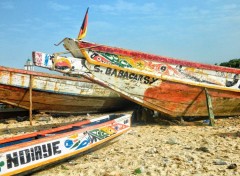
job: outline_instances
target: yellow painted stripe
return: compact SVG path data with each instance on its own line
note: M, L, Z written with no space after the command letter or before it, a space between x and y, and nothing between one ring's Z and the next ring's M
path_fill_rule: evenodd
M144 73L144 72L138 70L134 70L127 68L123 68L115 65L111 65L95 61L90 58L87 53L84 49L80 49L83 55L87 60L90 63L95 65L99 65L105 67L109 67L114 69L121 70L129 72L146 76L157 78L159 79L168 81L173 82L184 84L186 84L194 86L208 88L221 90L235 92L240 92L240 88L239 90L235 89L229 89L231 88L215 85L205 84L201 83L187 82L187 83L184 81L176 79L172 77L163 75L159 76L156 76L153 72L152 74L148 73Z

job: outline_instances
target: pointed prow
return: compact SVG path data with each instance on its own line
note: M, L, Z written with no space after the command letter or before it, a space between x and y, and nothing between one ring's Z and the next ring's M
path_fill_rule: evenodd
M88 17L88 12L89 8L87 8L87 11L86 11L84 19L81 27L79 32L77 40L78 39L79 40L83 39L86 35L87 31Z

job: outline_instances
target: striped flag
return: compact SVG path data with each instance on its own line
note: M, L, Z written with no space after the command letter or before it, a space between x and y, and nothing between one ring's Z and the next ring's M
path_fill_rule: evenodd
M86 35L87 31L88 15L88 9L90 8L88 8L85 15L82 25L80 31L78 35L78 40L79 40L83 39Z

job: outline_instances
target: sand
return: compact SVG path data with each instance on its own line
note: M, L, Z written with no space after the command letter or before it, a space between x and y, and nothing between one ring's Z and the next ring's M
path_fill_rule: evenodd
M208 126L201 121L193 123L185 123L181 125L164 125L160 123L156 124L146 124L142 123L134 124L129 132L121 136L107 145L83 156L78 156L72 159L34 173L31 175L38 176L50 176L54 175L63 176L114 176L145 175L192 176L207 176L214 175L235 176L240 175L240 117L233 117L235 118L217 119L214 127ZM1 121L0 126L0 139L16 135L59 126L86 118L93 118L103 115L99 115L83 116L75 116L54 118L36 119L33 126L29 126L29 121L19 122L15 120L9 120Z

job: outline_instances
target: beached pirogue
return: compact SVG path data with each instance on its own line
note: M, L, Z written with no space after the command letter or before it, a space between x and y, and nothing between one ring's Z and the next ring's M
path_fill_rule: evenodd
M38 111L60 113L78 113L101 112L108 112L118 110L129 109L133 104L133 103L123 98L118 94L111 90L94 83L82 78L76 78L67 76L63 76L32 71L28 71L19 69L9 68L0 66L0 102L12 105L26 109L29 109L30 105L30 101L29 96L30 85L32 84L32 109Z
M56 71L73 74L79 74L88 79L109 87L130 100L150 109L160 112L174 118L179 117L192 118L209 116L209 112L213 112L215 116L229 116L240 115L240 69L235 69L186 61L134 51L87 42L82 40L86 33L87 13L79 34L78 39L65 38L59 44L63 42L66 49L71 53L73 57L66 57L57 52L49 58L53 63L52 68ZM36 53L38 52L33 52L33 59L37 66Z
M34 169L35 171L38 167L42 167L50 164L54 162L58 162L62 160L70 157L84 152L97 146L104 144L109 141L128 131L130 129L131 121L131 114L113 114L104 116L94 119L90 120L86 120L76 123L61 127L43 131L37 132L0 140L0 175L13 175L24 172L30 172Z

